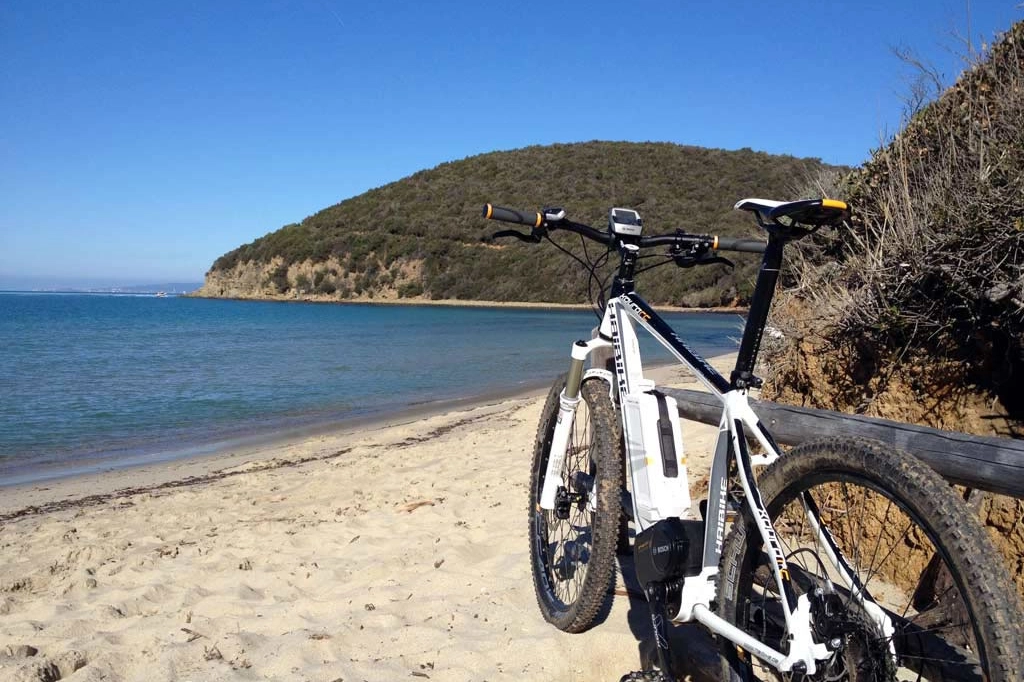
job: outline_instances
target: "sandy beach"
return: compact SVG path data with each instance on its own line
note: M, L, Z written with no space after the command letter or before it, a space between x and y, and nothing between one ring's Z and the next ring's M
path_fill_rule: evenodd
M527 491L532 445L544 395L535 393L395 424L379 424L191 460L0 490L0 680L347 680L613 680L640 667L639 653L646 630L646 607L620 577L612 607L603 624L582 635L565 635L544 622L536 606L528 561ZM692 481L702 479L715 429L684 422ZM678 369L651 372L665 385L693 386ZM714 363L721 369L730 362L727 355Z

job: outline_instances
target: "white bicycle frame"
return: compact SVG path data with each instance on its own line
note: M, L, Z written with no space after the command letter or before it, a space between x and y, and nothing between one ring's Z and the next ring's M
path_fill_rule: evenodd
M643 367L634 324L646 330L722 402L723 409L710 475L701 573L684 580L679 611L672 617L674 622L697 621L783 673L797 666L813 675L818 661L828 659L834 652L813 640L809 595L795 596L785 555L760 496L753 474L753 467L767 465L784 455L749 405L746 390L735 388L691 348L636 293L628 292L608 301L597 337L588 342L578 341L572 346L572 361L566 387L563 391L540 501L541 509L552 510L583 380L599 379L607 382L613 399L617 390L618 405L625 405L628 398L651 390L654 383L643 378ZM768 554L790 639L788 655L773 649L714 613L710 606L715 597L726 526L728 470L729 459L735 462L737 477L743 489L745 500ZM895 632L889 617L869 596L826 528L819 525L813 501L803 498L812 531L845 586L887 637ZM633 519L638 533L665 517L660 510L673 508L670 501L658 499L663 489L649 485L647 477L638 475L637 467L660 457L660 453L631 453L626 457L632 486ZM594 353L605 354L614 351L615 372L595 367L584 372L585 361ZM767 455L750 455L746 443L747 435L753 436ZM630 422L622 408L622 425L626 443L639 441L629 436ZM685 461L679 461L681 475L685 477Z

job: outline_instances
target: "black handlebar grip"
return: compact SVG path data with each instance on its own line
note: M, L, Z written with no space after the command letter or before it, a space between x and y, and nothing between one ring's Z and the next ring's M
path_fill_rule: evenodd
M754 253L764 253L767 246L766 242L756 240L715 237L713 245L713 249L718 250Z
M528 212L499 207L488 203L484 205L482 213L484 218L494 220L511 223L526 225L536 228L540 227L543 223L543 215L539 212Z

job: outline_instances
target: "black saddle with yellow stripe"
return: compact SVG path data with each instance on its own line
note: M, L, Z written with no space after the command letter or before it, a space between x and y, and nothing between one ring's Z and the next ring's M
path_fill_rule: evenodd
M784 202L754 198L747 198L736 203L734 209L747 210L755 213L759 224L771 232L782 230L793 236L803 236L799 233L809 233L824 225L837 225L849 216L849 208L845 202L831 199L819 199Z

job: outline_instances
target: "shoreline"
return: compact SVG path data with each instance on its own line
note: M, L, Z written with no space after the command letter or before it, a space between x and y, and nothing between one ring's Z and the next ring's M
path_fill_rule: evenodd
M303 296L299 297L283 296L248 297L215 296L191 292L178 297L196 299L288 303L397 306L416 307L451 307L513 309L570 310L593 311L593 305L578 303L528 302L510 302L478 300L410 298L394 299L360 297L342 300L323 297ZM746 315L750 308L746 306L719 306L706 308L664 305L653 305L652 308L660 312L688 313L731 314Z
M577 310L588 311L593 309L593 305L580 303L534 302L526 301L500 301L453 299L401 298L377 298L359 297L342 300L323 297L303 296L299 297L289 296L238 297L201 294L197 290L192 292L172 293L164 297L249 302L305 303L322 304L427 307L435 306L443 307L493 308L556 310ZM158 297L154 292L125 292L66 290L0 290L0 294L82 295L141 297ZM745 316L749 311L749 306L725 306L697 307L662 305L651 305L653 309L663 312L684 313L736 314Z
M72 471L46 478L0 485L0 524L26 516L94 505L130 496L162 490L205 484L242 473L300 466L312 462L331 459L347 452L351 443L388 431L402 430L435 419L455 419L459 415L476 411L497 411L508 405L534 400L546 393L547 388L533 388L510 394L445 401L384 416L356 418L350 421L303 429L262 434L237 442L216 444L203 454L161 457L148 462L116 466L98 466L86 471ZM333 450L293 457L280 453L308 448ZM343 451L332 451L341 446Z
M177 450L151 452L132 458L127 462L104 458L85 464L53 465L27 469L45 474L33 477L27 472L18 480L0 482L0 524L6 519L16 518L30 507L45 511L56 504L58 508L74 496L104 499L122 490L165 487L181 481L201 482L224 470L273 457L273 453L315 443L345 443L390 430L414 427L423 423L474 411L500 409L504 405L535 401L547 395L548 381L513 388L493 390L483 394L411 405L399 411L274 430L228 440L190 446ZM649 366L646 371L661 383L674 373L682 376L685 371L678 365L666 363ZM709 357L708 361L716 365L729 364L735 356L735 351ZM57 494L62 500L50 499Z
M492 390L470 396L433 400L407 405L399 409L268 429L247 435L239 435L211 441L191 443L179 448L167 449L161 444L149 449L143 447L129 456L103 455L84 456L69 462L30 463L13 467L13 474L0 478L0 520L6 512L6 501L23 490L60 484L68 479L89 478L104 487L105 479L119 476L123 473L164 467L185 470L198 469L206 472L209 463L221 459L244 457L314 438L351 436L361 433L402 426L431 418L505 402L531 398L547 390L547 383L527 382L520 386Z

